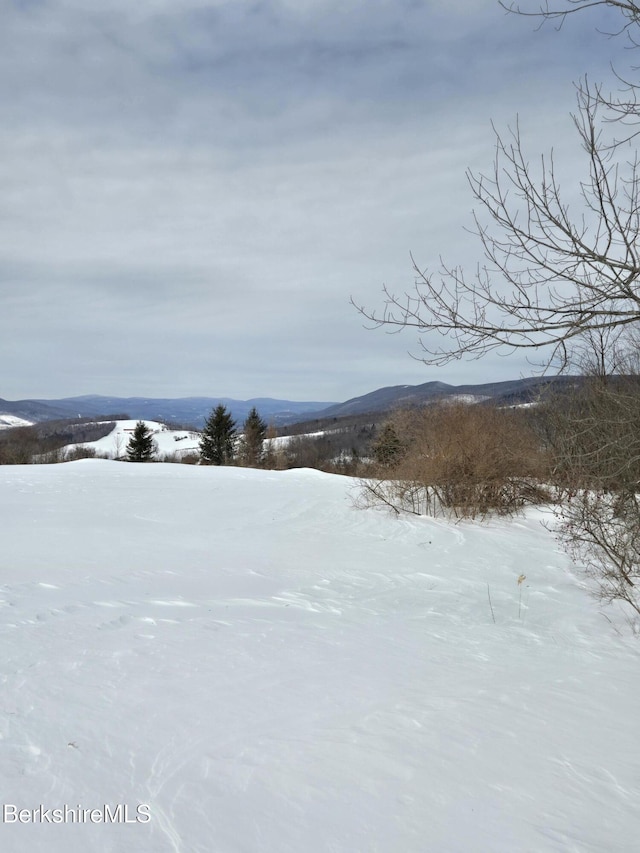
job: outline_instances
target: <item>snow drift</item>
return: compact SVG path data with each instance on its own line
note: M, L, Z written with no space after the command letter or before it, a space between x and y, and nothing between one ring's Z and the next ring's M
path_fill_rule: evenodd
M396 519L380 511L352 509L349 479L303 470L281 472L85 460L64 465L0 467L1 587L0 737L2 802L17 809L97 809L127 805L131 821L7 821L0 825L0 846L8 853L327 853L425 853L514 853L518 851L632 851L640 838L640 763L635 745L640 691L638 646L618 612L602 613L534 510L513 523L457 524L426 518ZM139 806L147 807L149 820L134 821Z

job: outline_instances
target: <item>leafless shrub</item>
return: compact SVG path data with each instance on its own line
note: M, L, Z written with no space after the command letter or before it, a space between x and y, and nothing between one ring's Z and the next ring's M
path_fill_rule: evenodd
M554 481L569 494L585 488L605 492L636 492L640 487L640 380L630 377L618 377L605 382L594 380L585 385L579 392L549 408L547 416L549 449L552 456L552 470Z
M179 461L183 464L195 465L199 464L200 458L199 453L195 452L186 453L182 455Z
M455 403L431 406L424 409L399 412L392 418L393 432L403 450L394 464L384 463L371 469L373 476L362 481L360 501L386 504L395 510L430 515L445 514L460 518L480 518L492 514L514 514L526 504L548 500L548 493L539 484L546 478L547 460L536 435L519 412L484 406Z
M95 449L96 448L78 445L66 451L64 461L74 461L82 459L97 458L98 455Z
M447 514L446 509L438 499L437 490L431 486L417 481L385 477L379 478L368 477L360 480L358 490L355 495L354 503L357 508L364 508L380 506L387 507L398 515L404 512L417 515L429 515L434 517Z
M325 441L307 436L293 436L288 442L285 447L286 463L286 467L291 468L307 467L314 468L319 467L321 463L329 458Z
M553 477L560 487L562 498L557 507L559 540L570 555L596 584L596 593L605 603L617 599L625 602L640 616L640 501L640 374L634 372L621 376L594 375L562 405L556 404L549 415L549 447L552 458ZM638 349L631 349L626 365L629 370L636 370L632 362Z
M39 464L59 464L67 461L67 453L66 448L62 447L48 450L43 453L39 453L33 458L32 462Z
M30 427L21 427L0 431L0 464L7 464L11 465L22 464L31 464L38 449L37 437L35 431Z
M606 603L619 600L626 602L640 617L640 598L638 591L640 580L640 506L637 493L618 493L581 489L562 504L560 511L560 541L573 559L584 567L586 574L596 583L598 596Z

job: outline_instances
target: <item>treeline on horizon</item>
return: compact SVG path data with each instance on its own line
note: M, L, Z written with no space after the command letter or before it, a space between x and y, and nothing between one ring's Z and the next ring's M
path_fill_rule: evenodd
M151 453L145 461L156 462L194 464L229 464L280 469L300 467L313 467L330 472L355 474L361 459L367 455L377 430L376 415L332 419L321 435L296 434L296 427L279 430L266 423L254 409L239 429L233 421L233 443L224 460L217 463L199 453ZM94 418L62 419L0 430L0 465L25 464L56 464L84 458L97 458L101 455L92 447L68 447L98 440L110 434L119 420L131 420L129 413L111 413L101 417L99 421ZM159 421L170 429L205 434L191 425ZM288 435L287 443L275 448L273 439L281 435ZM257 426L259 441L264 442L264 452L256 452L255 431ZM124 462L128 459L126 445L117 458ZM226 416L230 416L226 408L222 407ZM383 415L377 415L379 422Z
M232 465L278 469L306 467L373 480L378 500L402 511L425 512L423 488L437 491L440 505L453 508L460 515L478 516L491 512L507 512L545 497L544 490L533 484L559 485L568 480L566 459L571 446L586 442L588 432L599 447L604 434L612 432L611 415L624 402L625 413L619 412L618 434L629 421L629 409L637 405L640 414L640 388L636 379L595 378L569 391L546 396L530 407L499 407L490 403L466 403L444 400L391 412L333 418L320 424L316 421L276 430L254 408L239 426L222 403L211 412L203 430L166 424L171 429L181 428L200 433L199 452L159 454L149 434L145 452L138 454L128 446L121 447L119 457L123 461L167 462L201 465ZM129 419L126 414L114 413L99 422L88 418L62 420L0 430L0 464L48 464L100 456L93 447L68 447L100 439L112 433L117 420ZM626 444L626 455L634 453L629 430L616 441ZM391 500L389 485L405 494L400 500ZM411 485L399 489L398 482Z

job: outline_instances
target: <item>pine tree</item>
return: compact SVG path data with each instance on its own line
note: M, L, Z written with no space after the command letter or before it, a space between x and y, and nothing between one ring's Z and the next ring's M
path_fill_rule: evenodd
M220 465L231 464L235 454L234 441L236 434L235 423L230 413L222 403L212 411L205 424L199 446L201 461L206 464Z
M264 450L264 443L267 432L267 424L260 416L256 408L253 407L245 420L243 427L243 435L240 444L239 454L242 464L249 466L260 466L264 460L265 455Z
M126 451L128 461L133 462L147 462L152 460L155 454L157 448L150 428L142 421L138 421L131 437L129 440Z
M386 466L390 466L399 461L403 453L404 449L402 444L392 423L387 423L384 426L380 435L372 447L373 455L376 461L380 464Z

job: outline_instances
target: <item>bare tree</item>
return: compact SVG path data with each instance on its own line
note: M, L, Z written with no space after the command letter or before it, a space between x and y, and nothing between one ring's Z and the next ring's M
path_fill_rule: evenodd
M617 24L609 31L602 31L604 35L613 36L626 35L628 42L628 47L635 48L640 45L638 38L638 26L640 22L640 4L623 0L560 0L556 3L547 1L537 7L525 7L519 3L499 0L500 5L509 12L527 17L538 18L541 25L550 21L560 30L567 18L577 12L594 10L603 7L620 16ZM586 79L577 83L578 91L587 95L605 108L607 115L606 121L616 123L622 134L611 143L614 147L624 142L633 140L640 131L640 103L638 99L638 81L636 75L638 70L637 66L632 68L630 78L613 67L614 74L618 84L616 92L609 92L600 84L591 89L586 84Z
M525 152L518 124L506 133L495 132L495 160L489 174L466 173L475 203L474 226L485 259L473 275L441 261L437 275L414 263L414 287L399 295L384 289L384 307L378 311L355 306L373 324L394 331L410 327L419 333L422 360L429 364L444 364L459 358L479 358L494 350L546 352L545 363L563 370L577 365L588 378L581 391L554 409L546 435L557 481L564 487L564 499L559 508L559 537L569 552L596 581L603 600L623 599L640 616L640 446L640 162L636 145L640 127L640 69L633 66L626 76L616 71L616 93L589 82L586 76L576 84L577 108L572 118L586 167L575 207L561 189L553 153L531 161ZM506 10L562 26L572 14L604 6L619 14L620 26L608 35L625 35L632 49L640 46L640 4L623 0L544 0L540 6L501 2Z
M495 349L537 351L547 348L548 360L563 368L569 363L573 346L586 334L634 325L640 320L640 169L638 154L609 133L611 121L640 122L640 106L635 98L640 81L627 82L627 99L615 99L583 79L577 86L577 107L573 120L587 169L580 187L580 209L573 211L561 189L553 154L540 156L534 166L526 155L518 124L506 133L495 132L495 160L489 174L466 173L476 205L473 230L481 244L484 260L472 274L442 261L437 274L421 268L412 257L415 276L413 288L399 295L384 288L384 306L378 311L355 305L371 323L393 331L411 327L419 333L422 360L430 364L443 364L459 358L478 358ZM624 28L632 38L640 20L640 6L627 2L567 0L560 7L528 12L514 6L510 10L562 22L570 13L600 5L618 8L625 18Z
M575 124L589 164L589 176L581 185L582 212L574 219L561 193L552 154L541 158L538 177L526 157L517 126L506 139L496 132L496 157L491 175L467 174L471 191L492 225L486 225L480 212L474 212L475 232L480 240L486 262L470 277L459 267L443 265L438 275L429 274L414 262L416 277L414 289L398 296L385 288L385 304L381 313L358 306L362 314L376 325L439 333L444 342L435 346L431 337L421 337L422 359L429 364L442 364L464 357L478 358L497 348L535 350L548 346L563 368L568 363L571 347L584 333L636 324L640 319L640 175L637 154L623 162L616 155L617 149L602 146L597 123L598 104L580 92Z

